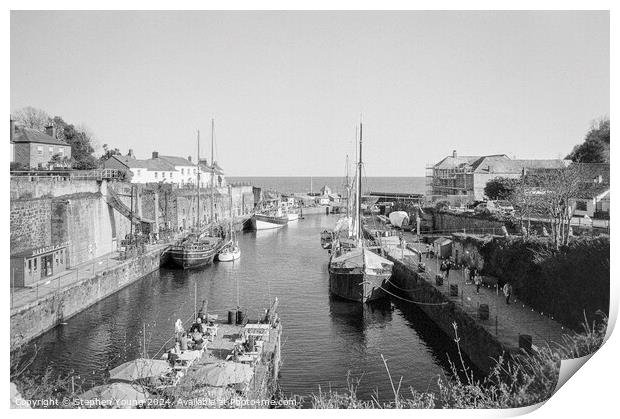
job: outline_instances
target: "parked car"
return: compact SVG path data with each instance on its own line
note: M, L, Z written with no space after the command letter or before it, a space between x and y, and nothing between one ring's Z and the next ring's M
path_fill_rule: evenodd
M508 201L504 200L497 200L499 201L495 201L495 205L498 209L499 211L503 213L511 216L515 214L515 209L512 204Z
M475 215L476 214L489 214L497 211L497 208L493 202L494 201L485 201L480 203L474 208Z

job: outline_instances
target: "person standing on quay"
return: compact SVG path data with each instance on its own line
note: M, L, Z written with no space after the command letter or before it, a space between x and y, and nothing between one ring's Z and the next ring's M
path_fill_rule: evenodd
M507 282L504 286L503 288L503 292L506 298L506 304L510 304L510 299L512 292L512 288L511 284Z
M479 294L480 287L482 283L482 279L480 275L478 274L476 274L474 278L474 282L476 286L476 293Z
M452 263L449 259L446 263L446 278L450 278L449 277L450 270L452 266Z

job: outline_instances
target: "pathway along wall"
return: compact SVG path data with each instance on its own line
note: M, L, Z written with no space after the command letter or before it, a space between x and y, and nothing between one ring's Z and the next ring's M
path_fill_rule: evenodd
M124 262L109 270L99 273L94 277L69 285L55 292L43 297L34 302L11 311L10 328L10 342L12 350L60 324L81 311L152 272L156 271L162 263L164 249L155 249L145 254Z
M452 338L455 337L453 323L457 324L460 348L483 373L488 373L495 364L494 359L498 359L501 355L509 353L509 348L505 348L502 344L473 318L426 281L410 268L401 262L389 256L385 256L394 263L391 280L399 289L395 289L394 292L406 299L418 302L427 303L417 305L442 331Z

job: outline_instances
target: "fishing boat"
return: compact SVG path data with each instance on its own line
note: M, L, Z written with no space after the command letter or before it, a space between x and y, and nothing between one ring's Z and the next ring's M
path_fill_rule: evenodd
M287 217L289 222L291 221L295 221L300 219L300 214L296 209L291 207L287 207L286 212Z
M201 217L200 211L201 207L200 202L200 164L197 168L197 220L192 232L184 238L170 247L169 254L174 264L184 269L189 269L200 268L212 263L216 255L219 251L222 245L222 239L218 237L214 237L212 233L207 231L202 231L200 223ZM198 162L200 162L200 133L198 130L197 142L198 158ZM211 215L213 219L213 175L212 177L211 200L212 204ZM212 119L212 151L213 149L213 142L214 122Z
M339 297L356 302L365 303L385 297L384 287L387 280L391 277L393 264L392 262L373 252L365 246L362 235L361 207L362 149L362 126L360 122L359 141L359 157L356 178L355 210L353 216L353 225L351 237L335 239L332 243L332 249L328 268L329 272L329 282L330 292Z
M259 213L255 213L252 217L251 221L252 225L252 229L256 230L260 230L280 228L286 225L289 221L288 216L282 212L282 211L279 207L277 210L271 211L266 211Z

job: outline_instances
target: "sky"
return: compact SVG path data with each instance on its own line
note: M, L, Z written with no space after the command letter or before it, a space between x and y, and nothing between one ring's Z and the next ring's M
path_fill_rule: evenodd
M135 12L11 11L10 110L32 106L89 128L100 146L106 144L123 152L133 149L138 158L149 158L154 150L163 155L197 156L196 131L201 131L201 156L210 158L211 118L215 119L215 158L229 176L344 176L346 154L353 158L356 126L362 119L365 171L367 176L425 176L425 167L456 151L461 155L506 154L512 158L563 158L582 140L593 120L609 115L610 91L609 13L592 11L504 12L395 11L255 12L197 11Z

